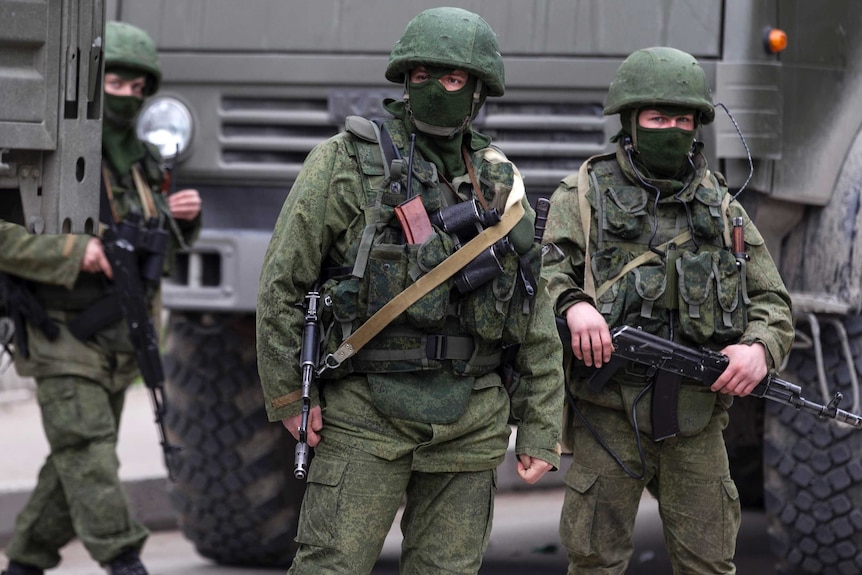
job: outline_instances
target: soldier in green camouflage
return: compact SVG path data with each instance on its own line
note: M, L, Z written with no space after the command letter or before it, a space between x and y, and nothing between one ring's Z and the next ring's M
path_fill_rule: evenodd
M561 350L545 285L540 283L540 251L533 239L533 217L517 169L470 124L487 97L504 94L504 71L494 33L482 18L462 9L440 8L424 11L411 20L391 54L385 77L404 86L404 99L383 102L393 117L378 124L360 117L348 117L345 132L318 145L308 156L280 214L263 266L257 309L257 337L259 368L269 419L282 422L297 439L302 407L299 363L305 294L320 281L323 355L328 356L385 304L431 272L482 227L493 231L497 214L524 214L512 230L491 249L407 308L347 361L326 364L318 386L312 387L308 445L315 447L298 528L298 551L289 573L370 573L399 507L405 499L401 566L404 573L476 573L488 543L497 470L506 453L511 422L517 424L517 472L529 484L559 465L559 439L562 392ZM421 199L419 220L434 223L420 239L395 215L410 198ZM483 258L495 272L482 283L471 265ZM463 228L449 219L454 210L469 215Z
M95 561L103 565L111 575L147 575L138 555L148 535L146 528L134 519L118 475L117 434L126 390L139 376L135 355L122 315L105 327L89 315L95 306L112 298L111 276L113 272L99 237L81 234L32 235L16 224L0 222L0 269L28 281L29 288L57 328L50 334L27 321L28 354L16 349L15 365L20 376L35 377L43 424L51 451L39 474L38 483L21 513L6 551L10 560L4 575L38 575L60 563L60 549L74 538L79 539ZM117 223L133 212L161 222L161 228L175 230L169 238L164 273L168 273L176 247L192 241L199 231L201 202L197 190L184 190L168 197L162 193L163 173L158 149L137 139L134 122L145 97L157 91L161 77L154 41L142 30L124 23L108 22L105 37L105 119L103 133L103 168L107 203ZM81 328L72 335L71 325Z
M644 487L657 498L674 573L735 573L733 560L741 509L722 436L733 396L745 396L788 354L793 336L789 297L762 237L740 204L731 198L722 175L708 171L696 134L698 128L713 121L715 111L702 67L691 55L674 49L660 47L635 51L621 65L609 89L604 114L620 114L621 125L615 153L590 158L578 173L565 178L553 194L545 238L547 250L543 270L557 315L565 318L570 331L567 414L563 442L574 451L560 526L561 537L569 556L569 574L624 574L632 552L632 531ZM705 346L728 355L729 367L710 388L691 381L673 382L632 365L622 368L600 392L585 385L590 373L610 360L613 349L609 329L627 324L693 347ZM653 432L660 413L677 420L678 430L666 437ZM744 246L732 246L732 224L743 226Z

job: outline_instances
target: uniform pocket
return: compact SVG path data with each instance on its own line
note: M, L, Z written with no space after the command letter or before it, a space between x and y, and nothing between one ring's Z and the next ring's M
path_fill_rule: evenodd
M518 259L519 265L503 329L503 342L506 346L522 342L526 335L536 295L540 288L539 283L542 268L541 251L539 244L534 244L529 251Z
M723 343L735 341L741 336L744 328L744 306L739 305L741 284L735 258L728 251L719 250L710 252L684 253L677 261L677 269L679 277L680 323L683 334L697 344L714 343Z
M408 264L407 250L406 246L390 244L382 244L372 248L365 273L365 277L368 284L367 317L371 316L395 297L402 292L406 284ZM393 320L392 325L404 322L403 316Z
M466 295L460 316L460 323L463 330L487 341L497 342L501 340L505 321L515 285L515 275L517 274L518 258L512 255L508 255L502 259L503 272L492 280L483 284Z
M666 290L666 270L663 264L657 265L643 265L632 270L634 289L641 306L629 306L630 309L639 310L639 315L635 318L626 318L626 323L630 325L636 325L651 333L659 332L663 327L667 325L666 308L662 299Z
M451 279L439 284L408 308L405 312L406 321L415 327L425 330L440 328L443 324L448 310L451 287ZM421 246L408 246L408 272L407 285L412 284L444 261L452 252L454 247L450 238L438 232L429 237Z
M620 248L612 247L597 251L592 258L591 265L596 282L596 286L600 287L604 282L616 276L628 262L628 256ZM610 326L618 325L625 306L625 295L628 290L626 284L632 274L627 274L617 281L598 298L597 308Z
M52 450L57 451L99 440L111 439L116 443L116 426L111 405L106 391L95 383L88 383L83 379L53 377L38 379L37 398L41 408L46 435Z
M560 522L560 535L562 543L569 551L578 555L586 556L592 553L593 528L598 498L597 473L572 461L564 481L568 487L566 491Z
M640 235L643 224L642 220L646 213L647 195L641 188L624 186L607 189L604 196L604 220L603 225L604 229L612 234L624 239L634 238Z
M712 252L703 251L699 253L684 252L676 262L679 286L679 300L680 311L679 318L681 330L686 337L699 344L703 344L709 341L713 334L715 324L713 295L714 273Z
M346 460L333 459L318 456L311 463L307 480L306 492L303 501L296 539L298 543L321 547L331 547L337 539L338 521L332 521L338 514L344 475L348 464Z
M744 306L740 305L741 293L741 280L735 257L726 251L719 251L714 272L716 279L716 295L717 305L716 310L715 341L719 343L734 342L740 338L744 330L745 320L744 316L745 312Z

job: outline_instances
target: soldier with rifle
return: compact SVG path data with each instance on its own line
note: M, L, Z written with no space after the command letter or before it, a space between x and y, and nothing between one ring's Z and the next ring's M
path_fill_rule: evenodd
M137 139L134 122L145 98L157 91L162 76L154 43L144 30L122 23L108 22L105 37L105 97L103 133L102 235L67 234L36 236L9 222L0 223L0 270L15 275L12 289L4 292L16 296L5 304L11 314L21 313L25 331L16 335L15 363L18 374L36 378L36 394L50 451L32 495L17 518L15 530L6 552L10 560L4 575L39 575L60 563L60 548L77 537L93 558L112 575L147 575L139 555L149 531L133 518L118 475L117 435L126 389L140 377L152 391L159 421L165 410L161 395L162 373L153 321L160 278L170 270L177 247L194 240L200 228L201 198L196 190L183 190L169 196L162 195L162 161L156 148ZM169 449L163 433L163 448Z
M789 296L760 234L741 205L729 193L723 176L708 169L696 131L714 120L715 109L702 67L691 55L671 48L658 47L634 51L620 66L607 94L604 115L619 114L621 125L614 152L588 159L577 173L565 178L552 196L545 238L546 257L543 268L557 315L564 318L569 332L564 346L569 356L567 422L563 436L573 453L560 525L560 537L568 553L570 574L624 574L633 551L632 532L644 488L657 498L674 573L735 574L734 554L741 513L722 433L729 421L728 410L734 396L775 394L780 386L766 377L788 355L794 334ZM697 355L682 363L682 350L711 349L721 360L708 379ZM676 346L651 346L643 337L623 346L627 336L652 335ZM592 372L613 360L614 364L589 385ZM821 415L838 414L830 405ZM638 330L617 331L627 325Z
M257 306L258 363L269 419L282 422L298 441L296 475L308 481L298 526L298 549L289 574L370 573L402 501L407 500L403 517L402 572L418 574L476 574L489 540L497 466L505 459L512 420L517 423L517 473L529 485L559 465L558 444L562 403L562 356L546 288L539 283L540 247L534 240L534 219L518 169L471 124L486 98L504 94L504 69L495 34L481 16L455 7L425 10L410 21L390 55L385 77L403 87L403 99L383 101L391 117L381 120L347 117L346 131L323 142L310 153L283 206L264 261Z

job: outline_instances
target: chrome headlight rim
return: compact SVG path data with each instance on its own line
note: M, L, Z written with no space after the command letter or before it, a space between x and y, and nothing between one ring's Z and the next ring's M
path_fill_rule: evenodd
M148 99L144 104L138 116L136 131L139 138L156 146L165 161L173 161L180 162L184 160L190 155L195 129L195 120L190 107L178 96L167 94L159 94Z

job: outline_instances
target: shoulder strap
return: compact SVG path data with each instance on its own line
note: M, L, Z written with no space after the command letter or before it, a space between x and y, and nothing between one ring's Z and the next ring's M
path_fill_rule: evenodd
M627 273L632 270L654 259L659 256L654 252L650 251L643 253L632 260L622 268L620 272L613 277L605 281L598 289L596 293L596 297L600 297ZM725 193L721 205L721 215L724 225L723 235L726 247L731 245L730 230L727 211L732 197L729 193ZM665 251L670 244L681 245L690 240L692 236L690 230L686 230L673 238L657 247L658 251ZM711 172L707 170L701 182L703 186L715 187L713 181Z
M144 179L138 166L133 164L132 169L132 174L136 189L140 198L142 206L144 218L147 220L157 217L158 213L152 195L152 191Z
M336 368L359 351L384 328L416 301L452 276L489 247L507 235L521 219L525 212L522 201L525 196L525 190L522 177L516 167L512 164L514 175L513 187L507 200L503 216L500 222L484 230L428 273L420 278L382 307L345 340L334 353L327 356L322 369ZM507 162L503 154L489 147L484 153L485 160L492 163Z
M595 305L597 305L597 295L595 285L595 280L591 266L590 231L592 215L592 211L587 196L590 187L588 174L589 170L589 164L595 157L585 160L580 167L578 174L578 201L583 233L584 257L585 266L584 273L584 291L591 298Z
M345 129L357 139L357 145L377 144L377 152L374 156L381 165L384 182L390 179L390 169L393 160L401 156L387 131L383 127L383 119L369 120L360 116L348 116L345 121ZM370 198L366 198L366 204L363 208L366 224L360 240L360 244L351 274L356 277L363 277L364 275L374 237L377 231L379 215L378 211L379 196L377 201L372 202ZM369 176L363 174L364 178Z
M597 304L597 295L595 285L595 278L592 272L590 249L590 231L592 216L591 207L587 198L587 194L590 188L590 175L589 166L594 161L616 156L613 154L600 154L591 157L584 161L579 169L577 181L578 189L578 201L583 233L584 257L585 262L584 279L584 292ZM573 178L569 177L565 181L571 184Z

